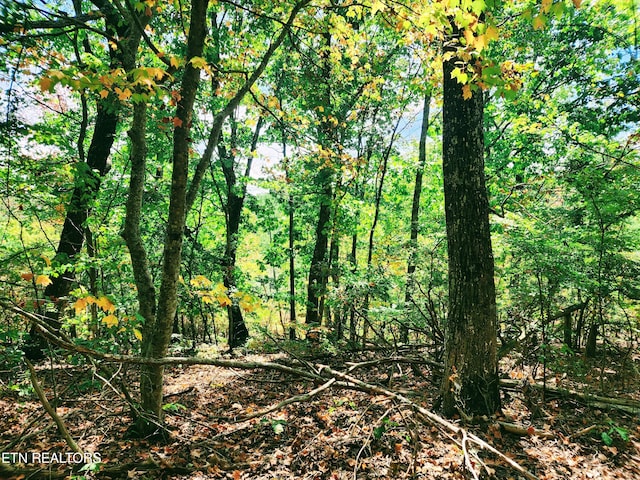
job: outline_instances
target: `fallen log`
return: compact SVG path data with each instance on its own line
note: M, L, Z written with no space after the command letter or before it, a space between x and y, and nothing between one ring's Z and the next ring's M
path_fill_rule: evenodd
M640 415L640 402L632 399L619 397L608 397L577 391L577 390L554 387L538 383L528 383L526 387L540 391L544 391L546 395L551 395L559 398L575 400L591 407L603 409L618 410L635 415ZM515 390L523 387L522 381L509 379L500 379L500 386L509 389Z

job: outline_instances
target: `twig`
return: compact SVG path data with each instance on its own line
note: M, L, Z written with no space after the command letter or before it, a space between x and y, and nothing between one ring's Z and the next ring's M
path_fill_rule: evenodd
M479 480L472 463L469 454L467 447L468 434L467 434L466 430L462 429L461 431L462 435L461 447L463 452L464 458L464 462L467 469L471 474L475 480Z
M598 425L592 425L588 427L587 427L576 432L568 436L569 439L574 439L578 437L583 436L589 433L595 429L598 428Z
M542 384L534 383L526 386L535 390L544 390L548 396L550 394L562 398L569 398L583 403L590 406L605 409L613 409L623 411L635 415L640 414L640 402L629 398L620 397L616 398L607 397L578 392L576 390L553 387L548 385L544 386ZM522 387L522 382L517 380L505 379L500 379L500 385L509 389L516 389Z
M502 421L499 421L498 424L503 430L509 433L520 436L536 436L541 438L545 438L549 439L558 437L558 434L553 432L536 430L532 427L526 427L511 423Z
M371 436L374 435L375 430L376 429L372 428L365 442L359 450L357 455L355 461L353 476L354 480L357 480L357 472L360 461L360 457L362 453L365 449L370 444ZM376 424L384 420L391 411L395 408L395 406L386 410L377 420Z
M331 378L321 386L304 394L291 397L279 403L259 412L254 413L237 421L231 423L241 423L255 418L260 417L281 409L290 404L307 401L316 395L329 388L336 382L336 378Z

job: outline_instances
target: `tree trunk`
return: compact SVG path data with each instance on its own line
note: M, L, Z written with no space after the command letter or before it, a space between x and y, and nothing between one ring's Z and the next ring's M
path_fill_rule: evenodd
M115 94L110 94L107 98L98 100L96 117L93 133L86 160L77 164L74 189L68 206L55 257L55 263L62 265L72 263L83 247L86 233L85 228L89 213L89 207L98 194L102 178L110 170L109 156L115 137L120 106ZM100 9L105 18L105 29L115 38L120 40L118 49L109 48L112 69L121 68L128 72L135 68L136 53L141 36L140 29L133 26L137 20L129 17L124 17L109 3L103 0L97 0L93 3ZM58 310L48 313L48 323L55 329L60 328L59 311L58 299L68 297L74 281L74 273L70 268L56 276L51 278L52 282L45 288L44 297L51 300ZM41 338L25 350L30 358L41 358L47 342ZM143 28L148 21L148 17L142 15L137 21ZM79 154L83 156L81 144ZM30 332L35 336L35 328Z
M444 63L443 94L443 169L449 269L449 308L446 329L445 352L445 373L441 389L444 413L449 416L462 412L468 415L494 413L500 408L496 350L497 322L493 259L488 214L489 213L484 168L483 111L483 93L475 90L470 99L464 100L461 86L451 74L458 60L455 56Z
M235 275L238 237L242 212L246 195L246 182L251 172L253 156L249 156L244 174L244 179L239 186L235 170L236 164L234 155L237 145L237 132L234 120L231 116L232 128L229 152L222 144L218 146L220 164L226 183L226 202L225 206L226 232L226 238L225 251L223 259L224 277L224 284L227 289L234 289L236 285ZM227 307L229 320L228 341L230 349L243 345L247 340L249 336L239 305L235 301ZM261 128L264 121L261 116L257 123L252 139L251 148L252 153L256 150Z
M190 131L194 102L200 79L200 69L196 68L188 61L192 58L202 56L206 34L206 17L208 0L193 0L188 38L186 66L175 116L178 120L173 135L173 167L169 210L163 258L162 276L155 322L145 329L150 333L143 338L143 353L146 357L157 358L165 356L167 352L178 301L177 289L181 263L183 238L187 208L187 184L189 161L189 151L191 146ZM164 367L160 365L146 365L141 368L140 386L142 407L146 417L138 419L136 426L139 435L149 435L155 432L158 424L163 421L162 394Z
M319 325L322 319L320 310L321 300L325 292L328 275L327 255L330 223L332 198L333 192L332 184L333 174L329 169L325 168L319 174L322 190L318 220L316 228L315 244L309 272L307 290L307 306L305 322L309 325Z
M297 319L295 294L296 290L295 285L295 230L295 206L293 194L289 189L288 196L288 216L289 220L288 229L288 241L289 249L288 253L289 267L289 320L290 324L289 331L289 340L296 340L296 327ZM284 132L283 134L283 155L286 159L286 144L284 140ZM286 172L287 180L289 180L289 168L287 164L285 168Z
M429 125L431 90L429 89L424 98L423 107L423 116L419 144L418 164L415 179L411 213L409 252L407 267L407 277L405 291L405 311L408 312L412 301L414 282L414 276L416 268L416 258L419 229L419 221L420 203L422 188L423 173L426 163L426 142ZM409 319L405 318L405 322L400 326L400 342L404 343L408 343L409 337L409 330L406 323Z
M145 135L146 131L146 103L141 102L134 105L133 120L129 133L131 144L131 152L130 159L131 165L130 184L126 207L126 214L123 235L129 250L134 278L136 283L140 314L144 319L145 323L142 330L143 338L148 338L153 335L156 307L156 292L150 271L147 253L143 243L140 227L146 168L146 158L147 148ZM143 345L148 347L149 343L143 342ZM143 350L143 355L147 354Z

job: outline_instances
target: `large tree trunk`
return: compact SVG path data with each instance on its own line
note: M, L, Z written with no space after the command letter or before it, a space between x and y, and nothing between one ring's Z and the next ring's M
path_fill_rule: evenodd
M322 308L328 279L329 265L327 256L329 243L329 232L331 224L331 217L333 206L333 186L334 174L333 167L325 166L320 166L316 181L320 195L320 206L315 235L315 243L309 271L307 287L307 301L305 322L309 325L320 325L323 313ZM322 94L318 100L323 104L323 111L327 116L319 116L318 142L323 148L330 149L334 146L333 137L334 133L332 125L326 120L332 109L332 101L330 83L332 68L328 53L331 45L331 35L328 31L322 34L325 49L320 53L322 58L320 77L325 83L322 87Z
M167 352L178 301L178 282L182 256L183 235L187 210L187 185L189 161L189 151L191 146L190 131L194 103L200 79L200 69L194 67L188 60L202 56L206 34L206 17L208 0L193 0L188 38L187 61L175 117L179 120L173 134L173 167L169 209L163 259L162 276L155 321L152 325L145 326L145 330L149 332L143 339L143 353L146 357L157 358L165 356ZM141 367L140 387L142 407L146 418L139 418L136 426L139 434L150 435L157 429L156 425L163 421L162 398L164 367L160 365L146 365Z
M500 408L496 350L496 328L497 322L493 259L488 214L488 202L485 184L483 124L483 93L475 90L470 99L464 100L461 85L450 75L459 60L455 56L444 63L443 96L443 169L449 269L449 308L446 329L445 352L445 370L442 391L444 413L450 416L461 412L467 415L495 413Z

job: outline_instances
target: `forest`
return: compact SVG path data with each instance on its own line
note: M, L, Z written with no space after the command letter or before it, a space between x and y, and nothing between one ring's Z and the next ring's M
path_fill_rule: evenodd
M566 479L640 479L640 7L632 0L0 0L0 236L0 479Z

